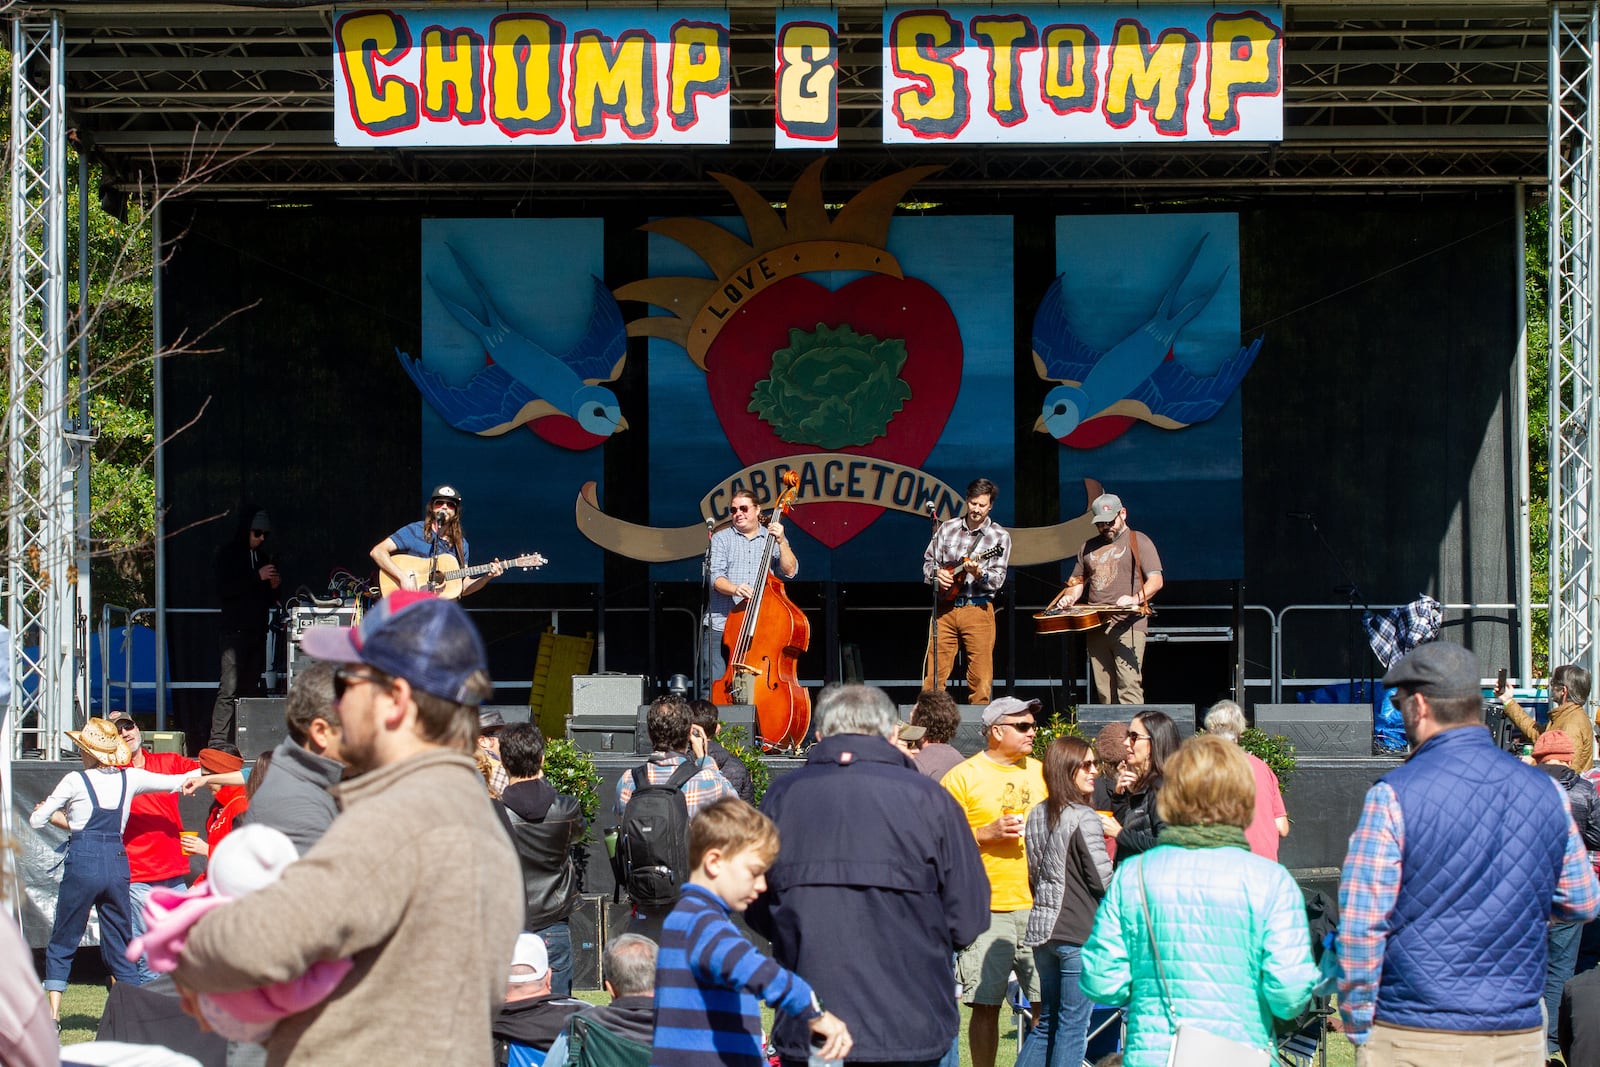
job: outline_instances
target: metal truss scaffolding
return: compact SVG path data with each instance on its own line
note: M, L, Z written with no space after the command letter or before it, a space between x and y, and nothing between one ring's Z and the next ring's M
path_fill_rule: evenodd
M65 119L62 32L59 16L41 14L17 18L12 24L12 109L9 241L10 281L9 363L6 423L8 502L8 624L11 631L12 702L8 719L14 751L33 748L52 760L59 757L60 730L71 723L74 686L74 647L78 630L77 569L74 556L72 443L67 431L67 375L63 352L67 296L65 270Z
M1600 3L1551 5L1549 85L1550 308L1549 359L1551 442L1551 664L1574 663L1594 671L1600 562L1596 555L1591 521L1595 514L1597 450L1600 444L1596 365L1600 352L1600 319L1597 315L1597 287L1600 283L1600 220L1597 216L1597 191L1600 187L1600 154L1596 154L1600 93L1596 63L1600 34Z

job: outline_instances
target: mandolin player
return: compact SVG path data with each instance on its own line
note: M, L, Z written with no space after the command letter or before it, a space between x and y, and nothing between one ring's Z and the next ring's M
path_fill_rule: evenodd
M728 668L724 652L724 632L728 615L735 607L754 596L754 584L761 569L763 553L770 550L776 571L785 579L792 579L798 572L798 561L786 537L783 525L775 510L767 527L760 523L760 510L752 493L747 488L734 491L730 500L730 525L716 532L711 538L709 571L710 589L710 633L707 643L710 659L709 685L723 678Z
M990 514L998 495L998 487L986 478L977 478L967 487L965 515L940 523L924 553L923 580L936 586L939 595L925 660L924 689L942 688L950 673L958 647L966 654L970 705L990 704L995 636L994 596L1005 586L1012 541L1008 532L993 521Z
M1103 625L1087 630L1086 645L1096 697L1100 703L1143 704L1142 670L1148 625L1148 602L1164 585L1159 556L1151 538L1128 527L1127 512L1118 496L1106 492L1094 500L1089 511L1099 534L1084 543L1066 587L1051 605L1051 609L1071 607L1087 595L1086 606L1121 609L1109 615Z

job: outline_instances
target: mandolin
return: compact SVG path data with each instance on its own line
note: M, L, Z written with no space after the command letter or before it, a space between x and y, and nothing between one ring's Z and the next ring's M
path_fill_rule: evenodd
M466 582L491 570L493 563L461 568L456 557L445 551L431 558L396 553L390 557L392 561L402 572L409 573L415 580L418 588L431 590L443 599L458 599ZM546 558L536 552L500 562L507 570L515 568L537 568L548 564ZM379 582L382 595L387 595L400 587L387 572L379 570Z
M1001 545L997 545L975 556L965 557L960 561L947 569L953 576L968 564L976 562L981 563L998 557L1003 554L1005 548ZM952 582L951 586L940 593L940 598L944 600L952 600L961 595L961 591L965 583L959 580Z

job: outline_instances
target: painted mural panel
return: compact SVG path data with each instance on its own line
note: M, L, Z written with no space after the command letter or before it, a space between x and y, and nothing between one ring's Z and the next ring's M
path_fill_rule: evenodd
M418 488L417 512L431 486L446 481L464 493L463 522L475 563L537 551L553 561L538 577L568 582L598 581L601 575L601 551L573 527L569 501L578 486L602 476L602 444L627 424L606 382L620 373L626 349L619 309L603 284L603 221L599 219L425 219L422 230L422 351L396 355L422 396L423 485Z
M1034 373L1050 384L1034 429L1058 440L1063 517L1077 513L1079 487L1086 476L1123 498L1131 525L1150 534L1159 545L1169 580L1235 578L1243 574L1241 382L1262 348L1261 338L1240 341L1238 218L1232 214L1061 216L1056 224L1057 276L1033 318ZM1116 271L1106 270L1108 258L1115 258Z

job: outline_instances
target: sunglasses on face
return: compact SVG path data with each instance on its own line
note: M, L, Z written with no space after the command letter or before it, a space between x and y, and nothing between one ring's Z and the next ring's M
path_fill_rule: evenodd
M269 536L269 531L258 529L252 529L250 532L252 536L264 539Z
M756 510L755 505L735 505L730 507L730 511L734 513L739 513Z
M1148 742L1151 738L1151 735L1139 733L1131 730L1126 733L1127 740L1131 743L1143 740Z
M456 502L446 499L436 499L430 502L432 507L448 507L453 509L457 507Z
M335 700L341 700L350 687L363 682L375 685L386 685L388 680L378 675L368 672L341 667L336 669L333 676L333 688Z
M1024 722L1003 722L996 725L1006 726L1023 734L1035 733L1037 729L1036 723L1032 721Z
M116 720L113 724L119 732L125 732L137 729L136 723L130 719Z

